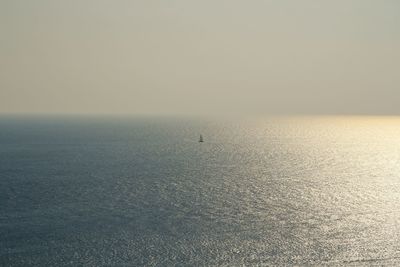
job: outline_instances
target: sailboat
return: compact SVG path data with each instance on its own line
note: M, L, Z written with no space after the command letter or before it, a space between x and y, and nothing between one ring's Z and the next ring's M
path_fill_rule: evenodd
M203 137L200 133L199 143L200 141L200 143L204 142Z

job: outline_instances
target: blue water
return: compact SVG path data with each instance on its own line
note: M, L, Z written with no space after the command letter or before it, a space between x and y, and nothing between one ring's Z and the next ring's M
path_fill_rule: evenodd
M323 265L400 265L400 118L342 117L317 117L275 118L241 121L216 121L193 119L114 117L22 117L2 116L0 120L0 266L160 266ZM204 136L205 143L198 143L199 133Z

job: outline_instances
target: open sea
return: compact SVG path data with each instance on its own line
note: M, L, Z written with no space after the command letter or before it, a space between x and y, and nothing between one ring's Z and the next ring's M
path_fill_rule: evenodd
M1 116L0 121L0 266L319 266L323 265L334 266L400 266L400 117L287 117L232 121L220 121L180 118L124 117L23 116ZM198 143L200 133L204 136L205 143Z

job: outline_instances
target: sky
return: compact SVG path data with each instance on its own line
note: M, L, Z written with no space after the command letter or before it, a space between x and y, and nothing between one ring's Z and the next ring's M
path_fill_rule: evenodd
M133 114L193 115L234 114L339 114L400 115L400 0L336 0L332 1L310 0L114 0L0 0L0 113Z

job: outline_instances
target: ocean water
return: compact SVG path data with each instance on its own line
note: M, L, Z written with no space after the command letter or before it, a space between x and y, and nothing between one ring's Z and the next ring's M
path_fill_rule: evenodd
M400 117L301 117L271 118L243 121L211 121L196 119L106 117L4 117L0 117L0 266L258 266L385 265L400 265ZM205 143L198 142L200 132L204 137Z

